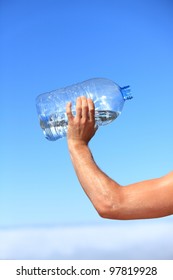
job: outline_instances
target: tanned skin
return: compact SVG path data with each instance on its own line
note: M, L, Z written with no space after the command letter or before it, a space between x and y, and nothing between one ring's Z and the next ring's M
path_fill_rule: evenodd
M72 113L70 101L66 107L66 112L68 119L68 128L67 139L68 147L72 163L79 181L83 189L100 216L104 218L125 220L136 219L140 219L157 218L167 216L173 214L173 171L162 177L154 179L143 181L125 186L120 185L105 174L97 165L93 157L88 145L89 142L94 135L97 129L95 126L95 110L93 101L84 97L78 97L76 103L76 117Z

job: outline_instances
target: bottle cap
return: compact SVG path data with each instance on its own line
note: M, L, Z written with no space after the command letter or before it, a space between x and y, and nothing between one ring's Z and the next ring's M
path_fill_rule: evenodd
M124 100L128 100L133 98L133 96L131 94L131 90L129 84L128 86L122 87L120 89L123 96Z

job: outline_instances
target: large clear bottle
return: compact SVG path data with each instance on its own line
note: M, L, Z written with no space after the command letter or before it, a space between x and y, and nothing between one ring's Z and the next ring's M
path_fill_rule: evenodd
M122 111L125 101L132 98L131 92L129 86L121 87L112 81L108 79L102 78L93 78L80 83L69 86L62 88L49 92L41 94L36 98L36 104L37 110L39 117L40 125L46 138L49 140L54 141L63 137L66 136L68 124L66 113L66 106L67 102L71 101L73 114L75 115L75 109L76 101L77 97L81 96L85 96L92 99L95 105L95 116L96 124L100 126L108 124L114 120L119 116Z

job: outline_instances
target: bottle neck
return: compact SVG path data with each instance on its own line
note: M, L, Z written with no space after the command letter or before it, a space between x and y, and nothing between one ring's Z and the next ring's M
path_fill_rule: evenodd
M123 100L128 100L133 98L132 94L131 96L131 91L130 86L124 86L126 87L122 87L120 88L123 98L125 99Z

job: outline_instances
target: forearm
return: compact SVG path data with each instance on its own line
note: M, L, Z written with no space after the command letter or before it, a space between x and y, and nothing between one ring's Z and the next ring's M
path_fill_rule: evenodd
M94 135L96 131L95 124L95 113L94 104L91 99L86 99L86 97L78 97L76 104L76 116L73 116L71 109L71 103L67 103L66 111L68 119L68 131L67 138L69 150L72 162L78 178L83 189L100 215L105 218L116 219L132 219L155 218L173 214L173 172L161 178L139 182L123 187L121 186L110 178L103 172L100 169L96 164L88 147L88 144L90 140Z
M172 195L173 191L172 183L172 179L170 180L171 175L165 176L161 178L145 181L144 181L123 187L107 176L96 164L90 150L87 145L69 145L69 149L72 162L79 181L84 190L99 214L101 216L105 218L116 219L136 219L155 218L169 215L173 213Z
M94 160L90 150L87 145L78 145L73 143L69 143L69 150L71 159L76 173L80 183L83 189L100 215L102 216L106 216L106 213L110 213L112 207L114 210L114 214L117 208L119 210L120 200L120 185L107 176L97 165Z

